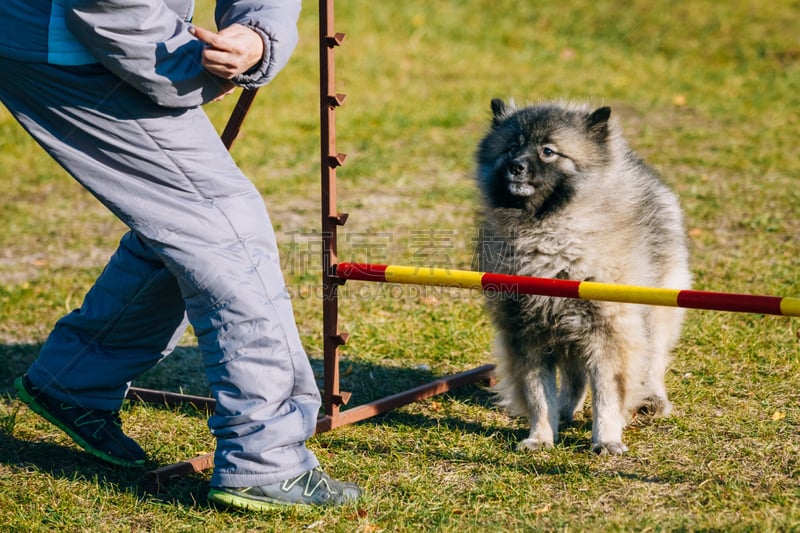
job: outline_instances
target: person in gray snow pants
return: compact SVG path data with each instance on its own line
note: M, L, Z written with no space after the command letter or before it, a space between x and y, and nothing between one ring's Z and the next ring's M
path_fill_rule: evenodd
M27 374L16 382L21 399L97 457L122 466L144 465L145 453L121 430L118 412L132 380L170 353L190 322L197 337L208 381L217 406L208 423L217 443L209 499L218 504L260 510L277 503L338 504L358 498L362 491L353 484L336 481L325 474L305 442L313 434L321 399L310 364L301 344L281 271L275 235L260 193L239 170L199 105L230 92L239 75L260 68L268 69L281 43L271 41L263 25L238 24L218 33L186 25L176 30L183 46L201 47L193 66L203 81L184 90L184 76L175 75L165 94L159 86L160 62L175 70L169 46L153 45L152 72L137 80L142 62L125 63L109 52L125 46L105 41L101 32L77 41L100 59L82 64L58 64L25 60L0 53L0 99L17 120L60 165L130 228L80 307L59 320ZM65 0L67 27L79 38L80 23L89 24L106 3L124 14L126 4L141 6L142 2L77 2L73 13ZM294 5L294 21L299 2L268 2ZM144 1L164 10L162 1ZM183 95L198 95L196 103Z

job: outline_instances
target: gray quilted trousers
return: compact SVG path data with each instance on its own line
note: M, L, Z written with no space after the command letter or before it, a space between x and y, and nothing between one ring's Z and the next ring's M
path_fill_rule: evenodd
M21 63L0 58L0 99L22 125L54 159L130 228L81 306L58 321L28 373L33 384L61 401L89 408L112 410L119 408L133 379L154 365L172 350L189 322L196 333L208 382L218 407L207 423L217 441L212 486L240 487L265 484L292 477L319 464L304 443L314 432L320 399L310 364L300 342L289 298L280 269L276 238L261 196L234 163L201 108L171 109L160 107L99 65L71 67Z

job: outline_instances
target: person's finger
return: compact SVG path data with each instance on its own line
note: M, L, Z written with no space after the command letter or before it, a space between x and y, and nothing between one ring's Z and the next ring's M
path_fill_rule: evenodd
M199 26L191 26L190 31L193 35L206 44L215 49L225 51L231 51L230 45L225 38L222 38L216 33Z
M213 73L224 78L230 78L236 75L239 71L245 67L240 57L232 54L214 51L213 49L208 49L203 53L202 60L203 66Z

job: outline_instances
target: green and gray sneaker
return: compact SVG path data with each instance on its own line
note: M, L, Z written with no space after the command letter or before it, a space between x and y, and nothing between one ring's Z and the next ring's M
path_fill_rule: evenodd
M264 511L273 509L281 505L308 505L313 506L334 505L342 505L359 499L363 494L361 489L354 483L343 482L333 479L319 468L314 468L294 478L268 485L239 488L212 487L208 495L209 502L248 511Z
M92 455L107 462L124 467L142 467L146 459L145 453L135 441L123 433L119 413L115 411L108 411L82 408L64 403L49 396L31 383L26 374L14 382L20 399L34 411L64 431L79 445Z

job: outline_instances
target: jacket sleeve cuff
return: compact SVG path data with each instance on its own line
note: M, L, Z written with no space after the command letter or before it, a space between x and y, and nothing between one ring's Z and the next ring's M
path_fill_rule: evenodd
M246 89L253 89L264 85L270 81L276 74L272 61L272 43L267 33L255 24L244 24L251 29L258 33L263 42L264 50L261 61L245 72L234 77L231 81L237 85Z

